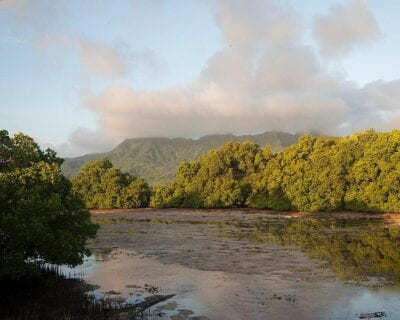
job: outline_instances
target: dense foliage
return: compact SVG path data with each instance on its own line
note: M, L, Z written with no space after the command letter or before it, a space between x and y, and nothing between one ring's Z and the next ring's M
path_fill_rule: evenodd
M100 159L104 157L110 160L112 164L123 172L126 172L133 176L138 176L143 178L150 184L157 184L169 182L174 180L177 168L182 161L191 161L208 152L213 149L220 147L225 143L229 141L242 141L250 140L258 144L263 147L268 146L274 151L279 151L292 144L296 143L298 136L289 133L277 132L266 132L258 135L237 136L231 135L218 135L206 136L195 140L191 139L179 138L170 139L166 138L139 138L126 140L109 152L102 154L91 154L75 158L65 159L62 168L64 174L68 177L73 177L90 161Z
M244 206L251 190L251 178L255 171L255 162L259 152L258 146L250 142L246 142L242 144L237 142L229 142L219 149L214 150L205 155L201 156L199 160L188 162L183 162L178 168L176 181L170 183L163 187L156 188L150 204L154 207L221 207Z
M378 133L372 130L367 131L347 137L316 137L309 135L302 136L297 143L278 153L273 153L268 147L261 150L256 144L249 142L242 143L234 142L227 143L220 149L214 150L194 161L182 163L178 169L176 180L164 186L156 187L150 204L154 207L214 207L247 206L283 210L324 211L345 209L359 211L400 212L400 130L387 133Z
M10 275L17 276L27 272L32 265L28 262L40 260L50 263L76 265L81 263L83 256L88 252L85 246L86 240L95 235L98 226L91 222L89 213L79 195L73 192L71 183L61 174L60 165L62 161L52 150L42 151L32 138L22 134L18 134L13 137L9 136L8 132L3 130L0 134L0 258L0 275Z
M133 178L127 173L123 173L118 169L114 168L110 161L106 158L102 158L88 163L72 180L73 187L76 192L80 194L89 208L132 208L147 207L149 204L151 191L147 183L142 178Z

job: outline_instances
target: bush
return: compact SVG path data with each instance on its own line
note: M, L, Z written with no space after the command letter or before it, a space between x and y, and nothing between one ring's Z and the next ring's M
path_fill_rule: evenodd
M102 159L89 162L72 180L73 187L76 192L80 194L89 208L131 208L148 207L150 201L151 191L150 187L143 179L139 179L132 177L127 173L123 173L118 169L114 168L110 161L103 157Z

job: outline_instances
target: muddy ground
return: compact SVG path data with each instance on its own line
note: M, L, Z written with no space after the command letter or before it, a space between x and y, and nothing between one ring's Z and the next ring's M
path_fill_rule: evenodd
M293 213L246 209L202 210L163 210L143 209L139 210L97 210L92 212L93 219L101 225L97 237L89 245L95 253L117 252L116 262L106 270L102 278L118 278L119 286L128 285L142 287L148 282L171 293L178 294L175 299L159 306L159 317L167 319L289 319L357 319L362 313L385 312L386 319L395 319L399 312L400 293L396 286L387 283L384 278L372 277L361 282L357 279L341 279L321 261L310 258L297 246L284 246L278 243L236 238L231 236L238 227L245 230L249 224L265 219L273 223L281 223L287 219L295 219L311 215L307 213ZM334 219L384 219L392 224L399 223L398 215L389 214L383 215L346 212L318 213L312 216Z
M115 211L98 211L94 214L101 227L96 241L92 242L91 246L94 251L105 250L116 248L131 250L153 257L166 264L176 263L191 268L209 271L218 271L251 274L269 274L295 278L314 277L316 273L330 277L324 270L318 267L318 262L305 258L304 254L296 248L267 243L252 243L246 240L237 240L227 237L221 236L222 231L230 230L229 222L256 222L258 218L274 217L291 217L286 214L272 213L267 216L263 213L237 210L232 211L218 210L214 211L206 210L117 210ZM299 273L288 272L288 270L299 270Z

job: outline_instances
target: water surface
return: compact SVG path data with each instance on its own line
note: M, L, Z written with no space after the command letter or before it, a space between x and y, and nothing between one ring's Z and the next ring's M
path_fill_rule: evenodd
M136 302L155 292L176 294L176 296L152 309L153 314L162 319L295 319L357 319L369 313L383 312L386 319L400 319L400 254L400 230L396 221L385 219L368 219L301 218L293 219L233 214L230 218L228 212L218 216L205 214L201 211L192 211L184 215L169 213L168 217L136 213L98 216L101 227L98 238L92 245L94 253L81 267L66 272L83 273L87 282L101 286L92 292L98 296L105 294L120 301Z

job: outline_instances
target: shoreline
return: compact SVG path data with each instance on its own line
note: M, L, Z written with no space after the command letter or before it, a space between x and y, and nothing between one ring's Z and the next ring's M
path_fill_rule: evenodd
M342 211L318 212L284 211L279 211L267 209L241 208L217 208L207 209L203 208L199 209L187 208L165 208L161 209L151 208L134 208L132 209L91 209L89 210L92 215L123 215L158 216L168 218L172 216L189 217L197 216L201 215L203 217L225 217L243 215L251 217L280 218L284 218L291 219L308 217L323 218L348 219L390 219L399 220L400 224L400 213L388 213L366 212Z

